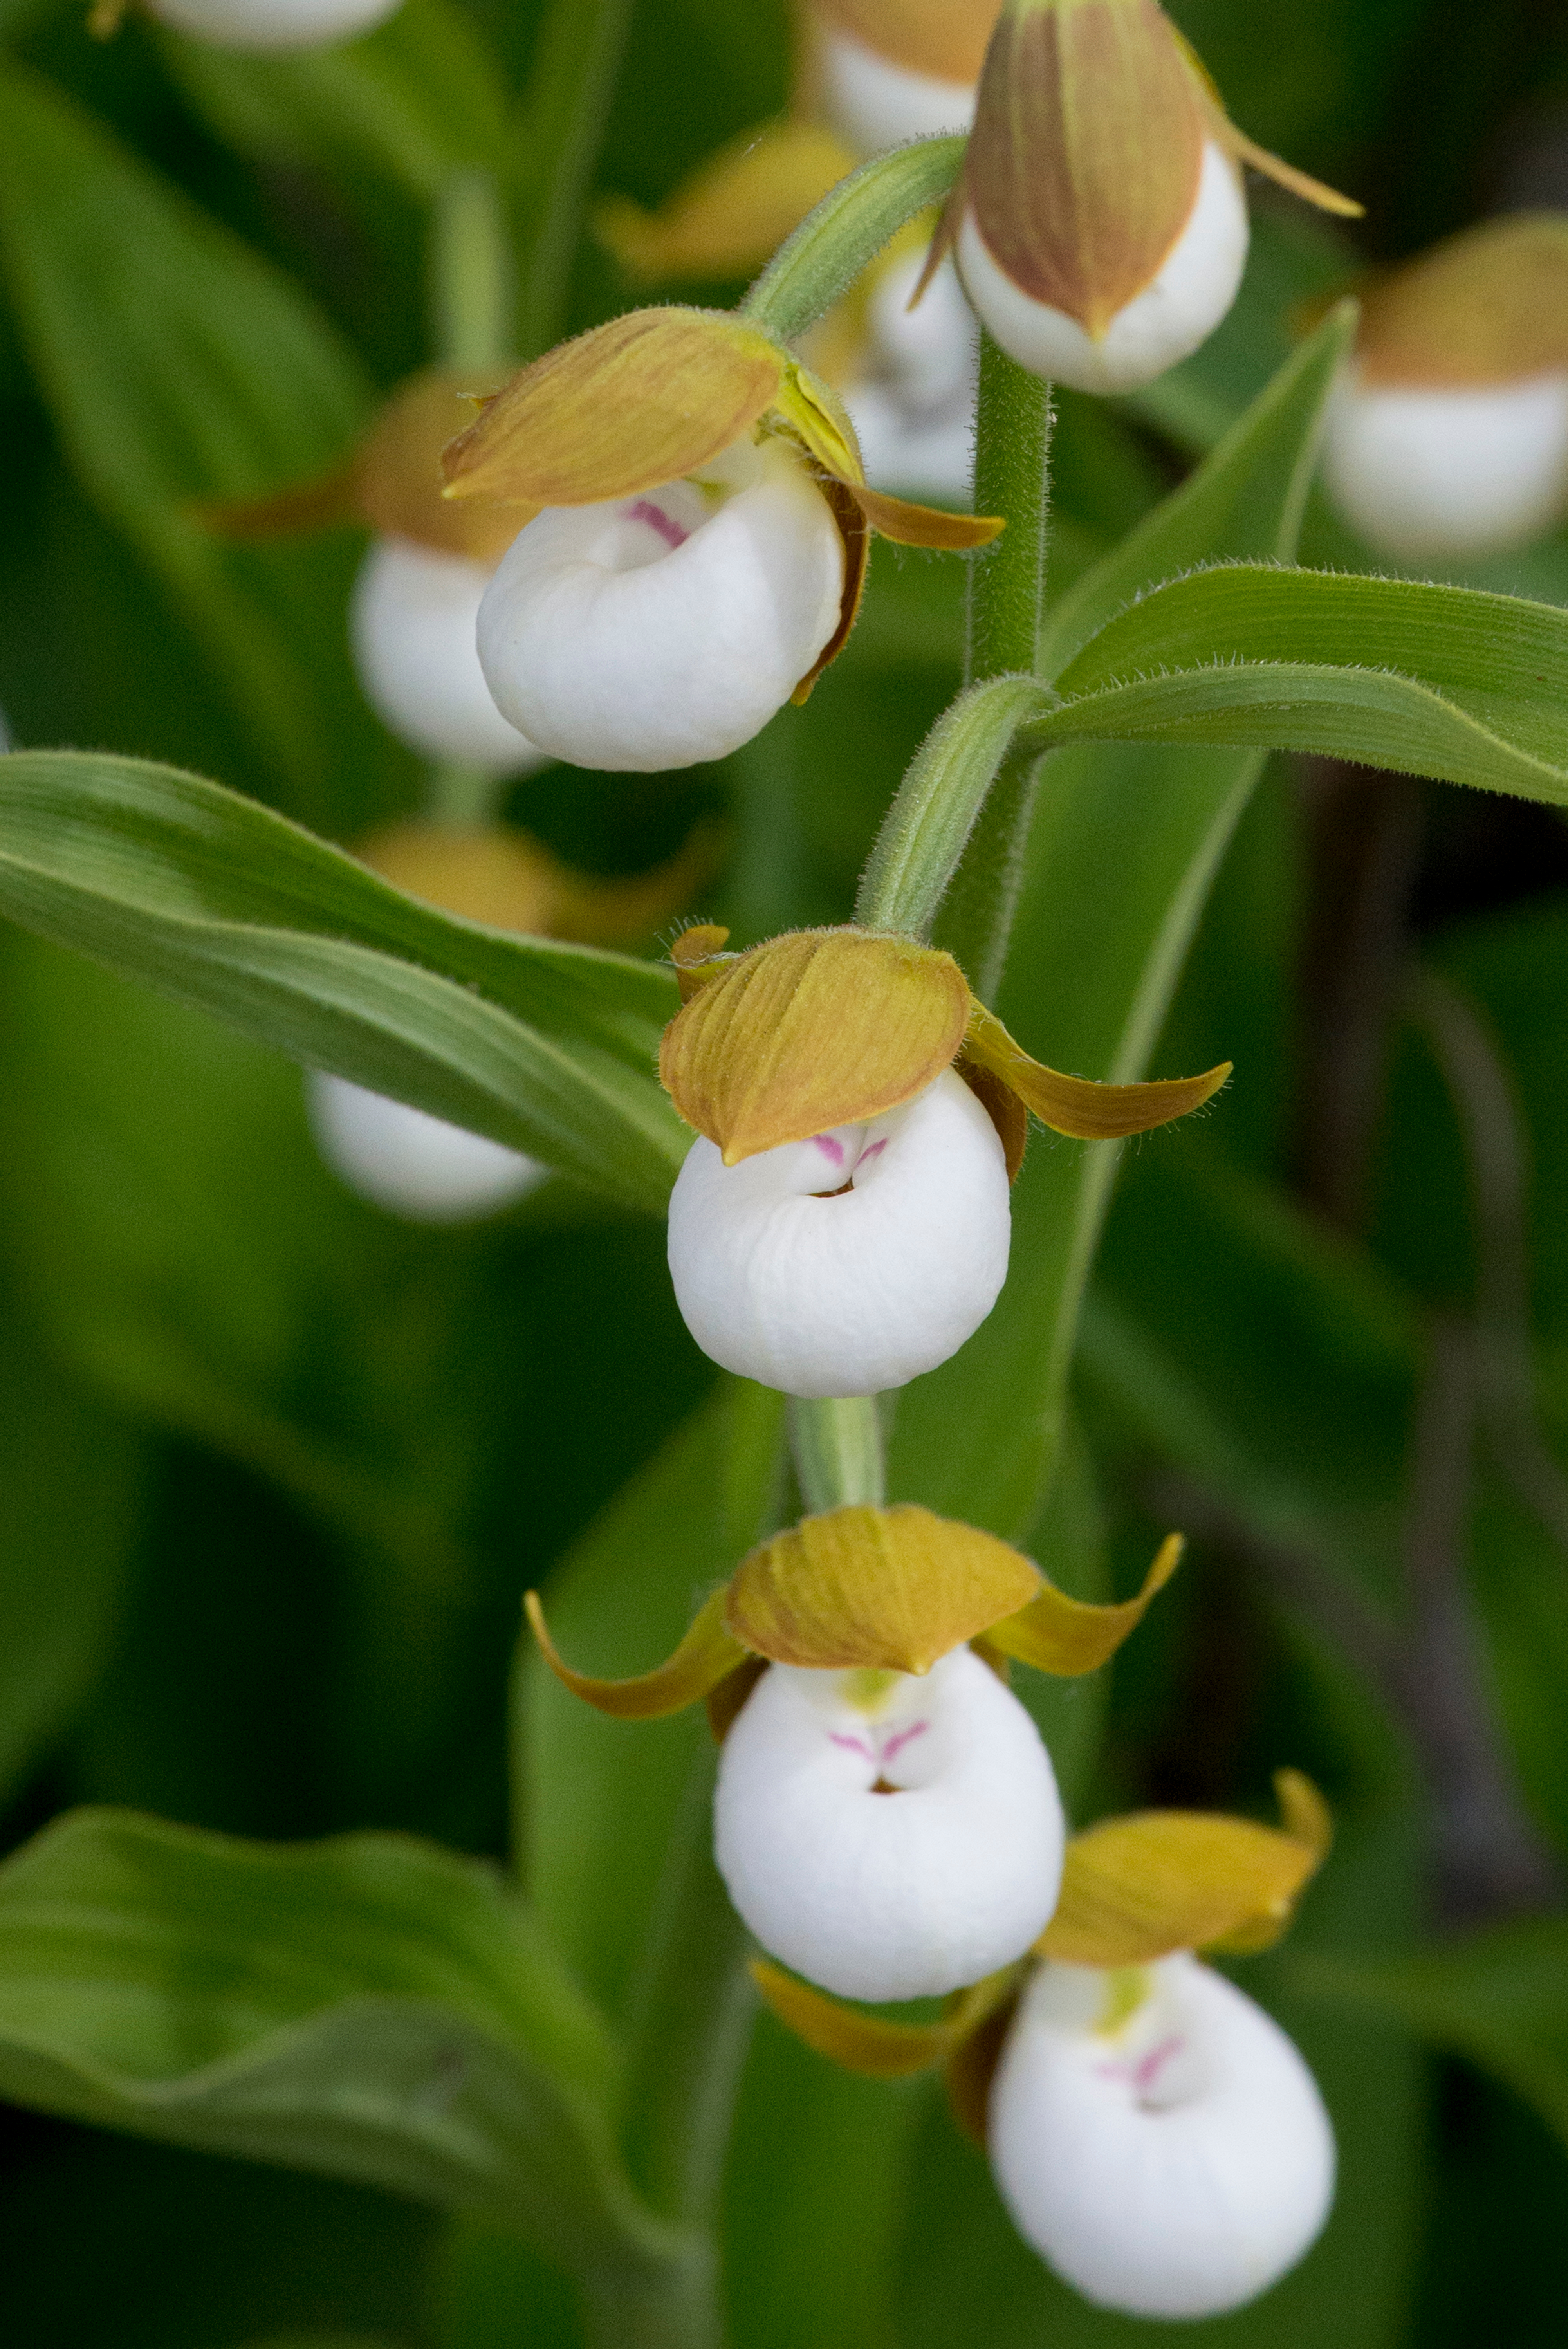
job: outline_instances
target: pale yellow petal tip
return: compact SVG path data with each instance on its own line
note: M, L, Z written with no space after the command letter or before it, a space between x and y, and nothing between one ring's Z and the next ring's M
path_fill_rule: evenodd
M855 2074L883 2080L911 2077L940 2064L949 2054L952 2039L945 2024L912 2025L883 2020L846 2005L783 1971L765 1959L753 1958L749 1970L759 1993L776 2018L805 2045Z
M1075 1599L1046 1582L1035 1598L1017 1613L987 1628L990 1642L1004 1655L1056 1677L1078 1677L1104 1666L1141 1622L1150 1604L1174 1574L1185 1550L1185 1537L1174 1532L1164 1540L1136 1598L1117 1604L1099 1605Z

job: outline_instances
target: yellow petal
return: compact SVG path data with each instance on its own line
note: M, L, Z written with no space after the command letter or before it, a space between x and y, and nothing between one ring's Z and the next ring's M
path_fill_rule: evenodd
M479 497L536 507L583 504L630 496L691 473L740 439L772 406L783 380L786 358L768 338L732 316L670 306L633 311L556 348L514 378L445 453L449 497Z
M1363 382L1373 387L1438 389L1479 388L1511 382L1568 365L1568 220L1561 215L1524 214L1486 222L1456 235L1361 289L1362 311L1357 347Z
M1109 1968L1146 1964L1179 1950L1221 1949L1240 1953L1268 1946L1286 1930L1302 1890L1323 1857L1315 1844L1247 1820L1213 1814L1154 1811L1112 1819L1069 1841L1058 1909L1036 1946L1043 1955L1061 1961Z
M1313 1851L1319 1865L1327 1857L1334 1840L1333 1816L1321 1792L1305 1775L1290 1767L1273 1773L1273 1785L1281 1811L1283 1832Z
M603 201L594 216L597 233L630 277L649 282L663 279L734 278L759 269L822 197L854 167L855 159L834 134L816 122L789 118L739 135L698 168L654 212L622 198Z
M660 1076L685 1122L718 1143L728 1165L767 1149L878 1115L916 1096L951 1063L963 1039L970 1000L968 984L950 956L902 938L847 927L787 933L742 955L681 1009L666 1031L660 1050Z
M1200 1107L1220 1089L1232 1071L1229 1061L1194 1078L1122 1085L1097 1082L1050 1070L1023 1052L993 1013L976 1003L964 1046L967 1058L1002 1079L1043 1123L1060 1133L1085 1140L1116 1139L1152 1129Z
M1027 295L1064 312L1097 338L1121 309L1152 281L1185 229L1197 200L1206 125L1201 98L1173 28L1154 0L1054 0L1054 4L1006 10L996 30L981 77L974 130L967 151L965 183L978 228L998 264Z
M424 545L493 565L532 516L533 507L459 506L443 496L442 449L472 420L475 401L495 396L512 371L504 366L491 368L430 368L403 384L388 402L355 459L355 483L360 512L379 533L406 537Z
M1040 1588L1042 1578L1032 1562L994 1536L906 1503L888 1509L857 1504L810 1517L759 1547L743 1561L730 1585L725 1615L730 1630L745 1647L774 1661L820 1669L864 1669L923 1673L940 1658L1004 1617L1012 1619Z
M887 2021L846 2005L782 1971L766 1960L757 1959L751 1961L751 1974L766 2003L777 2017L807 2047L852 2072L882 2080L909 2077L940 2064L950 2052L950 2040L943 2023L909 2024Z
M563 1662L549 1637L537 1592L528 1592L524 1603L528 1619L549 1668L573 1693L607 1714L628 1720L654 1719L680 1710L712 1692L730 1674L749 1661L746 1652L724 1627L724 1591L719 1590L705 1603L673 1654L660 1666L647 1674L618 1680L603 1680L574 1671Z
M194 519L216 534L238 542L265 541L359 521L360 512L353 461L331 473L255 498L202 502L191 508Z
M874 491L862 484L849 483L849 492L873 529L898 544L922 546L931 550L967 552L993 541L1005 527L1004 518L979 516L929 507Z
M680 999L684 1006L740 957L722 952L731 933L726 926L711 924L692 924L677 936L670 948L670 958L676 971Z
M906 70L968 87L978 80L997 13L996 0L815 0L819 16Z
M1284 161L1245 136L1226 118L1222 125L1221 141L1235 158L1314 207L1340 218L1363 218L1366 206Z
M642 874L604 880L574 871L528 835L499 825L466 830L409 818L381 828L363 841L355 851L362 862L407 894L452 915L504 929L593 944L642 939L675 913L711 874L722 854L722 834L712 824L699 824L675 857Z
M1096 1605L1075 1599L1048 1583L1023 1609L986 1628L989 1643L1011 1658L1056 1676L1079 1676L1103 1665L1137 1626L1154 1599L1177 1569L1185 1547L1183 1537L1172 1533L1162 1545L1136 1599L1119 1604Z

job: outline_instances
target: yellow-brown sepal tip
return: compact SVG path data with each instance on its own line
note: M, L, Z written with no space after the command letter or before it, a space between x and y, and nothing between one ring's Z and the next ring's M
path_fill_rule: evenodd
M1286 1823L1284 1831L1219 1814L1151 1811L1112 1819L1072 1839L1067 1847L1061 1895L1055 1914L1035 1946L1042 1955L1060 1961L1109 1969L1147 1964L1179 1950L1215 1950L1239 1954L1267 1948L1286 1930L1301 1892L1327 1851L1328 1813L1315 1789L1297 1773L1282 1773L1277 1782Z
M964 1044L965 1059L997 1076L1043 1123L1064 1135L1085 1140L1119 1139L1152 1129L1187 1114L1206 1103L1226 1083L1234 1064L1227 1061L1194 1078L1126 1084L1104 1083L1058 1072L1032 1059L1014 1040L999 1019L978 1001L973 1005Z
M879 1115L915 1097L954 1061L970 1017L969 986L950 956L899 937L845 928L787 933L738 957L699 991L670 1023L660 1047L659 1075L684 1121L718 1144L728 1165L766 1150Z
M1043 1578L1033 1562L995 1537L909 1503L888 1508L854 1505L810 1517L760 1546L742 1563L730 1586L724 1615L729 1630L745 1648L775 1661L820 1669L851 1669L923 1673L942 1656L1024 1605L1041 1588Z
M499 825L462 828L405 818L379 829L358 843L356 853L375 873L418 900L465 919L515 932L596 944L627 943L653 934L711 876L722 854L722 833L716 825L700 823L674 856L646 873L607 879L583 874L566 865L540 843L521 832Z
M750 1971L762 1996L774 2013L804 2044L851 2072L883 2080L910 2077L951 2061L956 2052L1013 1999L1023 1968L1012 1966L950 1996L940 2019L931 2023L904 2023L868 2014L824 1993L764 1959L753 1959Z
M1103 1666L1141 1621L1151 1602L1175 1572L1185 1548L1183 1537L1174 1532L1164 1540L1137 1597L1120 1604L1096 1605L1073 1599L1048 1584L1021 1611L987 1627L987 1642L1007 1657L1054 1676L1078 1676Z
M549 1669L574 1694L603 1713L625 1720L652 1720L680 1711L704 1697L730 1673L748 1661L747 1654L725 1627L723 1590L709 1598L672 1655L660 1666L647 1674L610 1681L574 1671L560 1657L549 1635L538 1594L530 1590L524 1600L528 1620Z

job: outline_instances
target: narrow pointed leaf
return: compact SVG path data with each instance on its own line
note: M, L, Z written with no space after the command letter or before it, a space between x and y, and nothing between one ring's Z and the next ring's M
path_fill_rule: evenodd
M1109 1659L1137 1627L1155 1598L1179 1565L1184 1547L1183 1537L1172 1533L1162 1545L1136 1599L1119 1604L1095 1606L1071 1598L1048 1585L1025 1609L989 1627L989 1640L1006 1656L1057 1676L1075 1676L1096 1669Z
M663 1664L642 1675L609 1681L576 1672L563 1661L549 1636L538 1594L530 1590L524 1601L529 1624L547 1664L557 1679L576 1695L602 1713L625 1720L654 1720L682 1710L715 1690L721 1682L748 1661L746 1649L731 1634L725 1620L725 1592L720 1589L706 1601L675 1651Z
M689 1143L651 1073L660 1027L676 1002L670 969L585 947L491 933L415 905L352 859L234 792L151 762L62 752L22 752L0 761L0 909L25 926L82 950L293 1055L540 1157L649 1212L660 1212Z

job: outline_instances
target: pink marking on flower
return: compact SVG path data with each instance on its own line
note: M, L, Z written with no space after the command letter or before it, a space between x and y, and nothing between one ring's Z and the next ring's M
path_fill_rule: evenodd
M685 543L690 534L664 510L649 499L639 498L627 508L628 519L644 523L654 531L672 551Z
M845 1733L829 1732L830 1742L842 1748L855 1752L869 1761L874 1761L877 1758L869 1744L864 1739Z
M1125 2081L1131 2085L1141 2100L1146 2099L1164 2066L1186 2046L1185 2039L1179 2034L1172 2034L1160 2042L1135 2064L1125 2060L1096 2065L1096 2076Z
M891 1760L900 1748L926 1731L928 1724L921 1721L890 1737L882 1747L880 1758L884 1764Z
M886 1148L888 1137L884 1136L880 1138L863 1152L857 1160L856 1169L857 1173L868 1164Z
M812 1137L814 1143L829 1160L836 1167L841 1166L844 1159L844 1145L832 1135L824 1133Z

